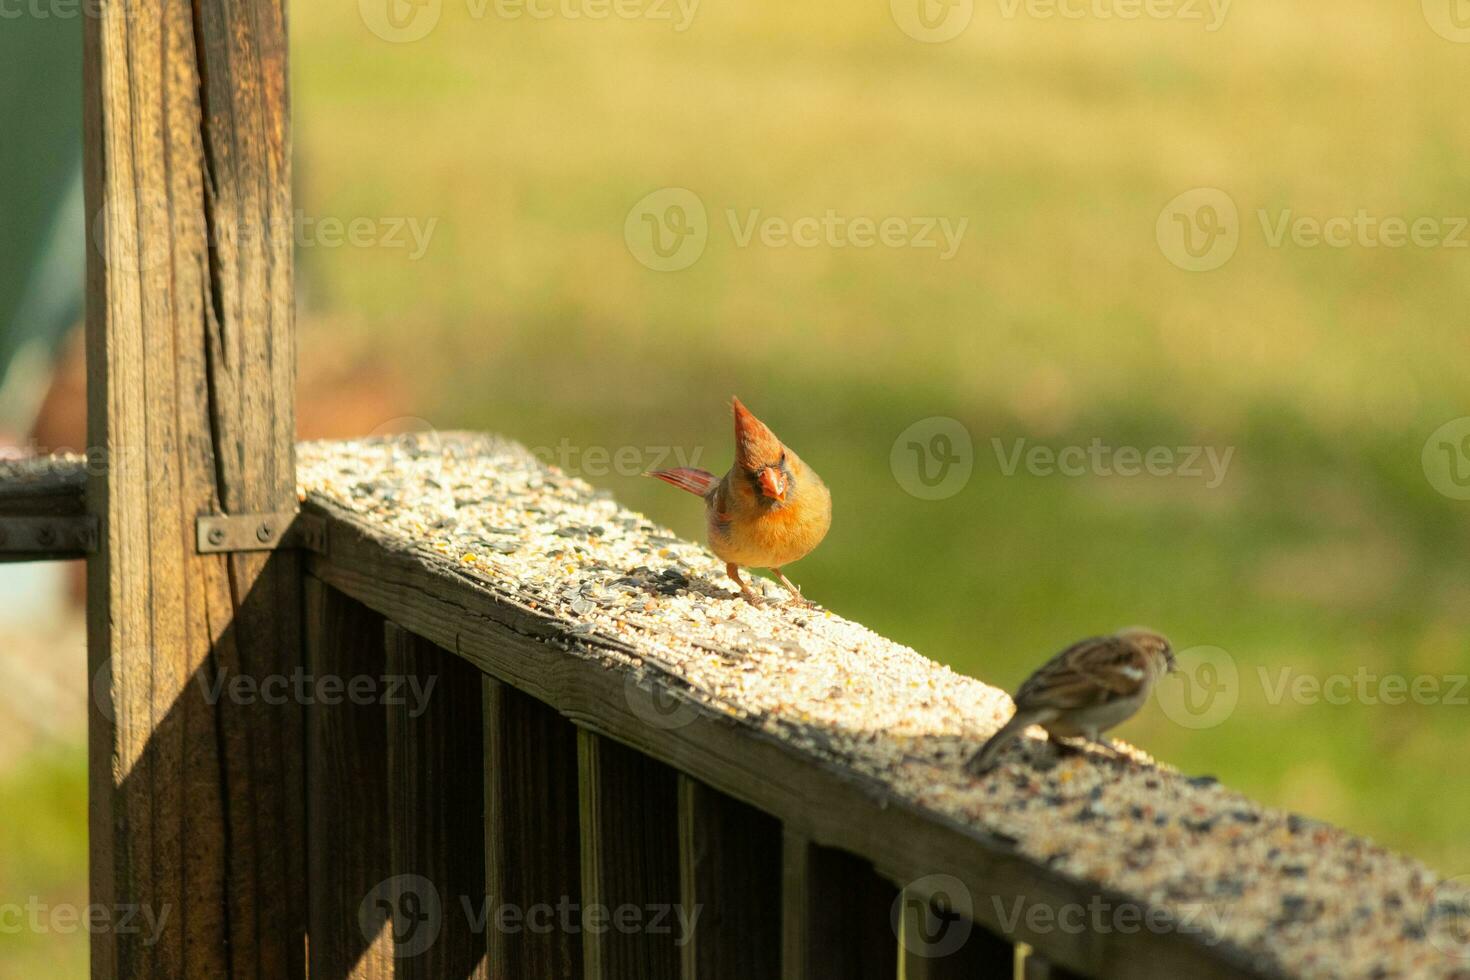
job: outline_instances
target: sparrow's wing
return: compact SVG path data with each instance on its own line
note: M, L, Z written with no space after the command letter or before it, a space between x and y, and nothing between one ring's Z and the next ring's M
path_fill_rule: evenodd
M1134 645L1116 636L1091 637L1066 648L1024 682L1015 697L1018 710L1065 710L1089 707L1137 694L1146 683L1148 672L1144 653Z

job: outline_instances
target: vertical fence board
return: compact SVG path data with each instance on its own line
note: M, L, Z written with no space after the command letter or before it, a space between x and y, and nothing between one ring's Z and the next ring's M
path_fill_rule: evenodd
M307 729L310 973L316 979L390 980L394 975L393 923L388 920L400 897L392 890L391 813L387 779L387 714L380 703L358 704L341 694L353 676L382 676L385 670L383 618L310 577L306 581L308 670L322 692L328 679L337 693L323 696L307 707Z
M577 731L571 723L544 704L492 678L482 677L485 711L485 848L487 892L491 902L487 924L490 976L495 980L534 978L569 980L582 976L581 889ZM516 927L498 921L499 909L518 909L522 920Z
M92 935L92 972L95 977L302 976L305 970L301 704L265 700L259 686L300 668L300 562L290 555L197 555L193 522L199 514L276 512L295 509L293 295L286 30L281 0L201 0L192 4L139 1L106 5L84 18L86 163L89 443L108 464L89 480L88 507L100 519L100 552L89 564L89 662L96 694L89 724L91 893L96 904L144 906L170 917L156 942L113 928ZM231 686L242 677L256 692Z
M1022 972L1024 980L1085 980L1085 975L1053 963L1035 950L1028 948L1025 954Z
M608 920L596 929L589 920L584 939L585 977L589 980L676 980L680 971L679 949L675 946L676 912L680 888L676 772L628 747L580 729L578 733L580 791L582 882L586 916L605 913ZM618 924L618 916L631 906L638 914L633 929Z
M843 851L816 845L800 833L786 827L783 838L782 980L823 980L828 977L842 977L851 980L892 980L898 973L898 941L891 917L899 889L879 876L870 864Z
M682 921L693 923L693 935L685 936L681 954L684 980L745 980L752 977L778 977L780 972L781 926L781 822L690 777L679 776L679 825Z
M430 980L487 980L486 937L478 919L485 897L482 675L474 666L389 622L386 627L388 767L392 817L391 846L394 877L409 876L394 903L394 909L406 909L410 900L423 907L431 903L440 910L437 932L426 949L398 958L397 977ZM411 944L418 938L399 932L400 938ZM434 923L420 923L417 928L430 928Z

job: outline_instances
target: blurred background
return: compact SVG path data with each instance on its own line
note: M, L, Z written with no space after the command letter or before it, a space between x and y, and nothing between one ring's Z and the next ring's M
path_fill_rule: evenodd
M736 393L827 479L837 507L825 545L790 571L809 596L962 671L1009 689L1071 639L1136 623L1158 626L1189 654L1178 687L1118 733L1170 763L1420 856L1446 875L1470 873L1470 783L1463 776L1470 707L1470 401L1466 385L1470 296L1470 14L1459 0L1414 3L1186 0L1140 7L1123 0L867 0L863 4L638 0L366 0L292 7L303 438L341 437L414 428L500 430L688 536L703 535L699 505L637 473L675 452L720 473L731 461L728 397ZM75 192L80 146L79 19L24 17L0 25L0 447L31 451L85 446L76 324L85 218ZM0 569L0 902L85 902L85 657L65 569ZM84 935L0 934L0 976L84 975Z

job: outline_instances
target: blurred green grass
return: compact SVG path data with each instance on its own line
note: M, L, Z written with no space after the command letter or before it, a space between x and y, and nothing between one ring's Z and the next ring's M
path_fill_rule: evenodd
M385 44L336 6L295 11L298 177L308 214L439 217L431 250L417 263L389 249L304 250L315 297L305 321L407 366L432 425L502 430L534 446L701 446L705 466L729 463L727 396L737 392L828 479L837 501L832 536L792 573L815 598L960 669L1012 689L1044 656L1075 637L1140 621L1231 653L1241 672L1241 703L1220 727L1192 732L1151 709L1121 732L1165 759L1278 804L1348 825L1456 873L1470 868L1467 782L1447 779L1470 735L1470 707L1270 703L1259 672L1454 674L1470 671L1466 512L1424 480L1419 451L1437 425L1464 414L1466 255L1451 249L1270 248L1257 214L1448 216L1463 212L1470 143L1466 50L1433 34L1416 6L1371 3L1235 5L1218 33L1176 21L1014 20L983 4L963 36L942 46L917 43L896 29L885 4L702 5L689 32L646 21L503 20L448 3L436 31L415 44ZM968 217L964 246L948 263L925 250L738 247L725 214ZM1235 447L1227 480L1215 491L1183 478L1003 476L990 442ZM1154 237L1159 210L1179 193L1201 185L1227 190L1241 211L1241 247L1223 269L1189 274L1168 263ZM628 208L661 186L692 189L709 211L709 247L690 269L658 274L635 262L622 237ZM888 467L894 437L926 416L960 418L975 436L976 471L961 494L933 503L906 495ZM702 533L697 505L647 480L591 477L688 536Z
M427 39L397 46L371 35L350 3L293 6L298 205L310 216L438 218L426 256L385 248L302 247L304 368L369 356L399 366L416 397L409 409L440 428L493 428L535 446L697 446L710 469L729 464L727 397L736 392L827 478L837 502L832 535L791 573L814 598L959 669L1011 689L1052 650L1079 636L1142 621L1167 631L1180 647L1221 646L1240 668L1240 704L1220 726L1190 731L1152 705L1119 733L1186 771L1207 773L1266 801L1343 824L1458 875L1470 869L1470 782L1458 777L1470 731L1470 706L1272 703L1258 673L1454 675L1470 672L1470 541L1465 506L1437 494L1421 472L1420 448L1438 425L1465 414L1467 254L1452 249L1269 248L1256 215L1464 215L1470 166L1469 49L1434 35L1413 3L1235 4L1218 33L1180 22L1007 19L984 4L963 36L945 45L918 44L895 28L885 4L703 4L687 33L657 22L477 18L453 1ZM43 758L0 777L1 881L84 900L84 757ZM968 217L964 246L950 262L923 250L737 247L725 213L752 209L787 218L824 214ZM1234 447L1230 472L1217 490L1180 478L1003 475L991 439L1010 444ZM1241 210L1241 247L1222 269L1190 274L1169 264L1154 238L1160 208L1194 186L1225 189ZM710 245L690 269L657 274L636 262L622 239L627 210L651 190L689 187L709 211ZM888 465L897 434L930 415L959 418L975 436L975 474L960 494L935 502L905 494ZM697 504L636 476L589 477L690 537L702 533ZM48 935L45 955L80 976L75 942Z
M88 969L88 940L85 931L67 928L68 919L52 920L50 911L60 905L82 910L87 904L86 755L84 747L53 747L26 759L0 776L0 899L6 906L0 934L0 980L31 980L36 977L85 977ZM60 922L61 929L28 927L31 921Z

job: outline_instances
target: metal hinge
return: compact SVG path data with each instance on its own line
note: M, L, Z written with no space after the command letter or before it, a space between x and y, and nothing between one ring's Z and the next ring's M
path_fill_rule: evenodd
M196 524L196 545L199 553L206 554L265 551L299 548L322 554L326 553L326 522L322 518L296 511L272 514L232 515L205 515L198 518Z
M71 553L94 554L98 546L98 519L93 515L18 517L0 517L0 554L44 554Z

